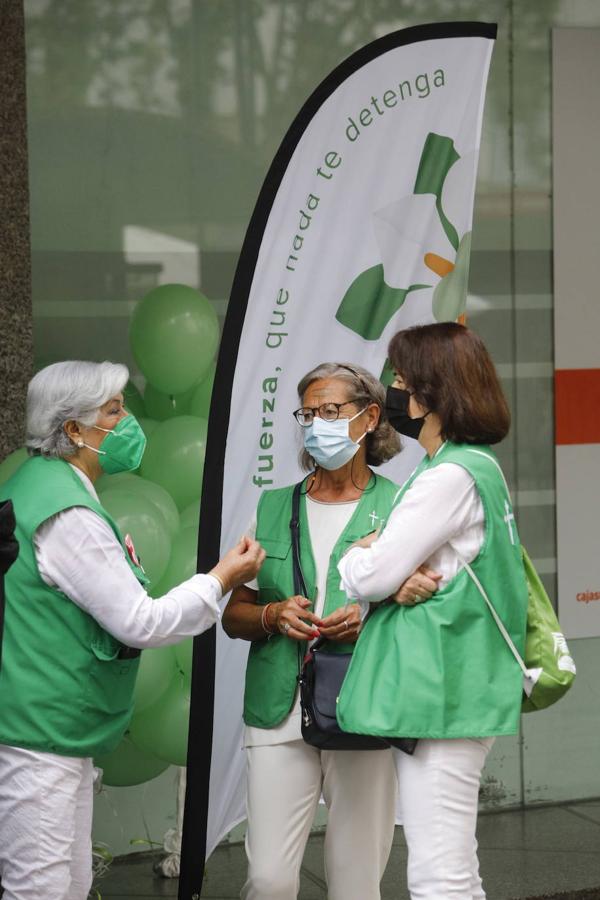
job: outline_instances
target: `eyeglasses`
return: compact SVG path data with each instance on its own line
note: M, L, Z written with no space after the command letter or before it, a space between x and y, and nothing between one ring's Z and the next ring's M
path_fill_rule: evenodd
M342 403L330 402L325 403L313 408L309 407L302 407L294 411L293 415L300 426L307 427L312 424L316 415L326 421L334 421L338 419L340 409L346 405L358 402L362 398L356 398Z

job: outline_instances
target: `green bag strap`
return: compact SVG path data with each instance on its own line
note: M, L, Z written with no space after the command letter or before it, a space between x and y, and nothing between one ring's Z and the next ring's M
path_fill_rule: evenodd
M528 698L531 694L534 687L543 671L542 668L528 669L523 659L519 653L513 641L479 579L470 565L462 556L454 545L450 544L462 564L472 579L482 596L489 609L492 616L500 632L521 670L523 674L523 689Z

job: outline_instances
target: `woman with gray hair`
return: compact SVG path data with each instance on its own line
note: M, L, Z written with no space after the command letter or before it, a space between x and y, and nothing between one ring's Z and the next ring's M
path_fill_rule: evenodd
M5 900L86 900L91 884L91 836L93 757L111 752L121 740L130 720L134 687L141 648L170 645L208 629L220 616L218 600L233 587L255 576L265 555L256 541L245 538L206 575L197 574L156 600L145 592L146 577L128 535L124 537L99 500L93 484L102 474L135 470L140 464L146 440L137 420L123 408L123 391L129 375L125 365L73 361L54 364L40 371L30 382L27 401L27 444L32 455L0 489L0 498L13 500L20 554L6 576L6 616L0 688L0 870Z
M223 627L230 637L251 641L245 684L244 713L247 758L248 876L241 895L246 900L293 900L298 894L300 865L316 808L322 793L328 808L325 864L329 900L376 900L392 842L395 816L396 777L392 750L320 750L303 741L297 684L298 664L312 638L323 636L336 648L351 652L362 622L361 605L350 601L341 588L336 565L353 541L383 526L392 508L398 486L370 470L393 457L400 449L399 437L383 416L385 393L382 384L366 370L356 365L325 363L310 371L297 385L301 406L293 414L303 437L302 465L310 474L301 482L299 528L300 559L309 597L297 596L294 589L290 527L294 485L263 492L249 532L263 544L267 555L257 579L235 589L223 614ZM429 596L436 588L424 572L410 577L402 590Z

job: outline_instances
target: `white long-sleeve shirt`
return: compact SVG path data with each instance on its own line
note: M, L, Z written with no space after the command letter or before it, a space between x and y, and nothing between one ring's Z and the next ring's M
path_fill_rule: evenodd
M46 584L61 591L73 602L90 615L107 631L125 645L141 649L169 645L205 631L220 618L219 600L222 596L221 586L214 576L198 574L179 585L160 598L152 599L137 580L126 559L123 550L108 523L89 508L76 506L63 511L47 520L38 528L34 537L35 554L41 576ZM91 481L80 469L71 466L93 498L98 499Z
M354 547L343 557L338 566L342 587L350 598L373 602L381 601L394 593L419 566L424 564L442 576L439 586L443 587L463 568L457 552L469 563L479 554L484 538L484 510L472 476L462 466L452 463L443 463L421 473L404 495L400 504L393 509L382 533L370 548Z

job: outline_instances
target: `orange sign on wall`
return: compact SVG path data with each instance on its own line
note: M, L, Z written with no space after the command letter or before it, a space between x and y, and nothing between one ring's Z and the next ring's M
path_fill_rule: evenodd
M600 443L600 369L558 369L555 373L555 412L556 418L555 429L557 445L592 444Z

